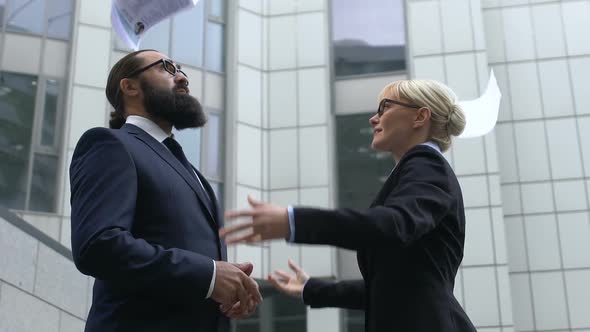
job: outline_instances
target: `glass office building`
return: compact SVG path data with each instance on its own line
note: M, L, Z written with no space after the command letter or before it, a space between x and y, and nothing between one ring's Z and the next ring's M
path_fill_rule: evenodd
M590 104L590 33L590 0L200 0L197 6L164 21L146 33L141 47L158 49L180 63L190 79L191 93L202 102L210 118L205 128L175 132L190 161L211 181L225 209L246 207L246 195L277 203L326 207L367 207L394 165L389 155L370 150L372 132L367 120L374 114L380 89L393 80L408 78L431 78L447 83L462 100L476 99L484 89L493 68L503 95L497 129L484 137L458 140L446 155L459 177L465 200L467 223L465 256L455 284L455 295L480 331L590 331L590 179ZM68 257L70 219L68 166L78 138L89 128L107 125L110 108L103 92L110 67L129 51L111 30L109 0L0 0L0 253L0 331L81 331L89 308L91 279L78 273ZM234 331L363 331L363 312L334 309L309 309L297 300L280 295L262 280L275 269L287 269L287 259L293 258L312 276L340 279L360 278L354 252L329 247L288 245L278 240L259 245L230 247L229 261L252 261L267 299L254 316L234 324Z

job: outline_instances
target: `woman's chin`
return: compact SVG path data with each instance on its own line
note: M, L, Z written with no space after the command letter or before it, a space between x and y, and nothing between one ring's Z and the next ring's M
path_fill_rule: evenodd
M371 144L372 149L376 151L382 152L386 150L379 141L373 140Z

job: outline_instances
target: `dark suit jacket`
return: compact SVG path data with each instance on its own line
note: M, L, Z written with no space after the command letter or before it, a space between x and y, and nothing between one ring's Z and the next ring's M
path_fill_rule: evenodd
M89 130L82 136L75 149L70 169L72 217L72 250L75 264L80 271L95 278L92 303L85 330L90 332L137 331L228 331L228 320L221 315L216 302L205 299L213 273L213 260L226 260L226 248L217 235L222 223L222 215L218 208L213 190L203 176L198 173L203 185L212 201L212 205L205 204L206 197L197 194L199 184L166 147L138 127L128 124L118 130L96 128Z
M418 145L407 152L389 177L369 209L364 210L350 209L326 210L302 208L294 208L295 226L295 243L326 244L356 250L359 267L364 280L332 282L312 278L307 283L303 293L304 302L314 307L340 307L365 310L365 331L423 331L427 332L444 331L475 331L474 327L453 295L454 279L463 256L465 229L464 209L460 186L453 171L443 156L430 147Z

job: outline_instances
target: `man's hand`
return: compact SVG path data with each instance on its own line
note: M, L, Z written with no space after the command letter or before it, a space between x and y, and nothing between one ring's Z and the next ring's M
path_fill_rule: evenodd
M215 285L212 293L211 298L222 305L222 308L237 306L235 315L242 315L254 313L257 305L262 302L262 297L259 291L258 285L249 275L252 271L253 267L251 263L237 264L231 264L224 261L216 261L216 272Z
M287 239L290 235L290 228L287 208L262 202L257 201L248 195L248 201L252 208L251 210L230 211L225 214L225 219L230 220L242 217L252 217L252 221L236 225L226 227L220 230L220 237L226 240L226 244L247 243L252 243L272 239ZM245 235L237 236L234 238L227 238L228 236L246 230L251 230Z

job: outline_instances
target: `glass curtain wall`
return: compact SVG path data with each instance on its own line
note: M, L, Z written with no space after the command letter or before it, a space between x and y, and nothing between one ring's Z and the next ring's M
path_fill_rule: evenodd
M307 328L306 307L300 299L296 299L281 293L277 291L269 285L263 283L261 286L261 292L264 300L257 308L256 312L251 316L246 319L234 321L232 332L305 332Z
M59 162L61 154L61 132L64 116L65 83L63 78L51 77L42 74L20 73L4 66L0 72L0 205L13 209L43 212L56 212L59 168ZM2 34L25 35L40 38L43 44L46 40L59 40L69 42L71 34L74 0L0 0L0 26ZM3 51L7 54L21 50L15 49Z
M71 35L72 17L74 5L73 0L0 0L0 22L3 27L3 31L7 32L20 33L32 35L43 36L54 39L69 40Z
M405 70L405 25L403 1L399 0L339 0L331 2L332 14L332 29L334 72L337 77L357 75L362 75Z

